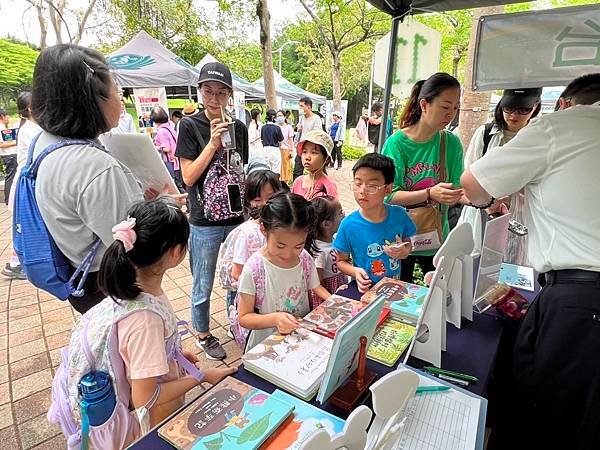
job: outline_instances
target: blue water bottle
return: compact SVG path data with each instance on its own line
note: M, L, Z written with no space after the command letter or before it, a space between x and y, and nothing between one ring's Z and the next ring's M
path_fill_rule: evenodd
M107 372L97 371L89 373L82 377L78 384L78 388L81 399L82 431L81 429L82 441L82 449L86 450L88 447L89 426L98 426L104 424L111 416L114 410L116 403L116 399L114 390L110 375Z

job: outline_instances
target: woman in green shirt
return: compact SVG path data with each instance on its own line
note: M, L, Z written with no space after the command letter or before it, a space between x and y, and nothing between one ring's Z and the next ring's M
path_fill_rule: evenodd
M447 210L449 206L459 202L468 203L463 197L462 189L458 188L463 170L463 147L457 136L443 130L454 118L459 108L460 100L460 84L454 77L445 73L436 73L424 81L417 82L412 90L410 98L400 118L400 129L386 141L382 153L394 159L396 172L393 192L385 199L389 203L399 205L409 208L430 203L441 205L443 236L445 240L449 230ZM415 263L418 262L424 273L433 270L433 256L436 250L414 252L402 262L401 279L412 283ZM441 133L445 133L446 145L446 173L445 180L440 180L440 153Z

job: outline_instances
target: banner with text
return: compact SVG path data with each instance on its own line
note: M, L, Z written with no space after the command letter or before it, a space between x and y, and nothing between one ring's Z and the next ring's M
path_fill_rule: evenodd
M393 72L392 93L399 98L408 97L414 84L419 80L427 78L439 70L441 42L441 33L415 21L411 21L407 19L407 21L399 24L397 39L396 58ZM385 88L389 48L390 32L376 43L374 53L374 72L373 81L378 85Z
M133 92L136 110L138 117L142 116L145 114L150 114L154 106L161 106L169 116L168 105L166 91L164 87L151 87L149 88L134 88Z
M584 74L600 72L600 5L586 6L487 16L482 17L479 21L474 64L473 90L486 90L563 85Z

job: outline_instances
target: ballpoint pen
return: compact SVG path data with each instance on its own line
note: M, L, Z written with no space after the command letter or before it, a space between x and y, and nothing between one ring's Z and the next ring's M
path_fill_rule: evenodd
M444 392L450 390L451 388L447 386L420 386L416 388L416 394L429 393L440 392Z
M428 372L433 374L438 375L442 374L453 378L462 380L474 383L478 381L476 377L458 372L443 369L431 366L428 366L423 369Z

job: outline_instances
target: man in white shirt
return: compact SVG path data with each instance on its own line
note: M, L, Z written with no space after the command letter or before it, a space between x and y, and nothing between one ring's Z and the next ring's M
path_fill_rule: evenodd
M121 113L119 118L119 122L118 126L110 130L113 133L135 133L137 132L135 128L134 122L132 116L126 111L125 101L121 98Z
M299 105L300 111L304 113L304 115L300 117L297 127L297 131L301 133L300 136L299 142L302 142L310 131L315 130L322 130L323 125L320 117L312 112L312 100L308 97L304 97L299 100ZM304 168L302 164L301 152L298 148L294 166L293 177L294 180L303 174Z
M8 204L9 195L12 183L15 176L17 167L16 144L15 140L4 142L2 138L0 138L0 158L4 167L5 174L4 195L5 204ZM10 116L2 109L0 109L0 130L9 129Z
M600 73L579 77L567 87L560 98L560 111L534 120L506 145L491 150L464 173L461 180L466 195L474 205L485 207L497 198L525 189L526 200L529 207L525 217L530 230L528 253L535 270L545 275L546 285L530 307L518 333L515 346L514 365L519 404L512 405L525 425L520 427L519 438L512 441L511 448L556 448L599 449L600 444L600 364L597 359L600 352L600 185L598 178L600 162Z

